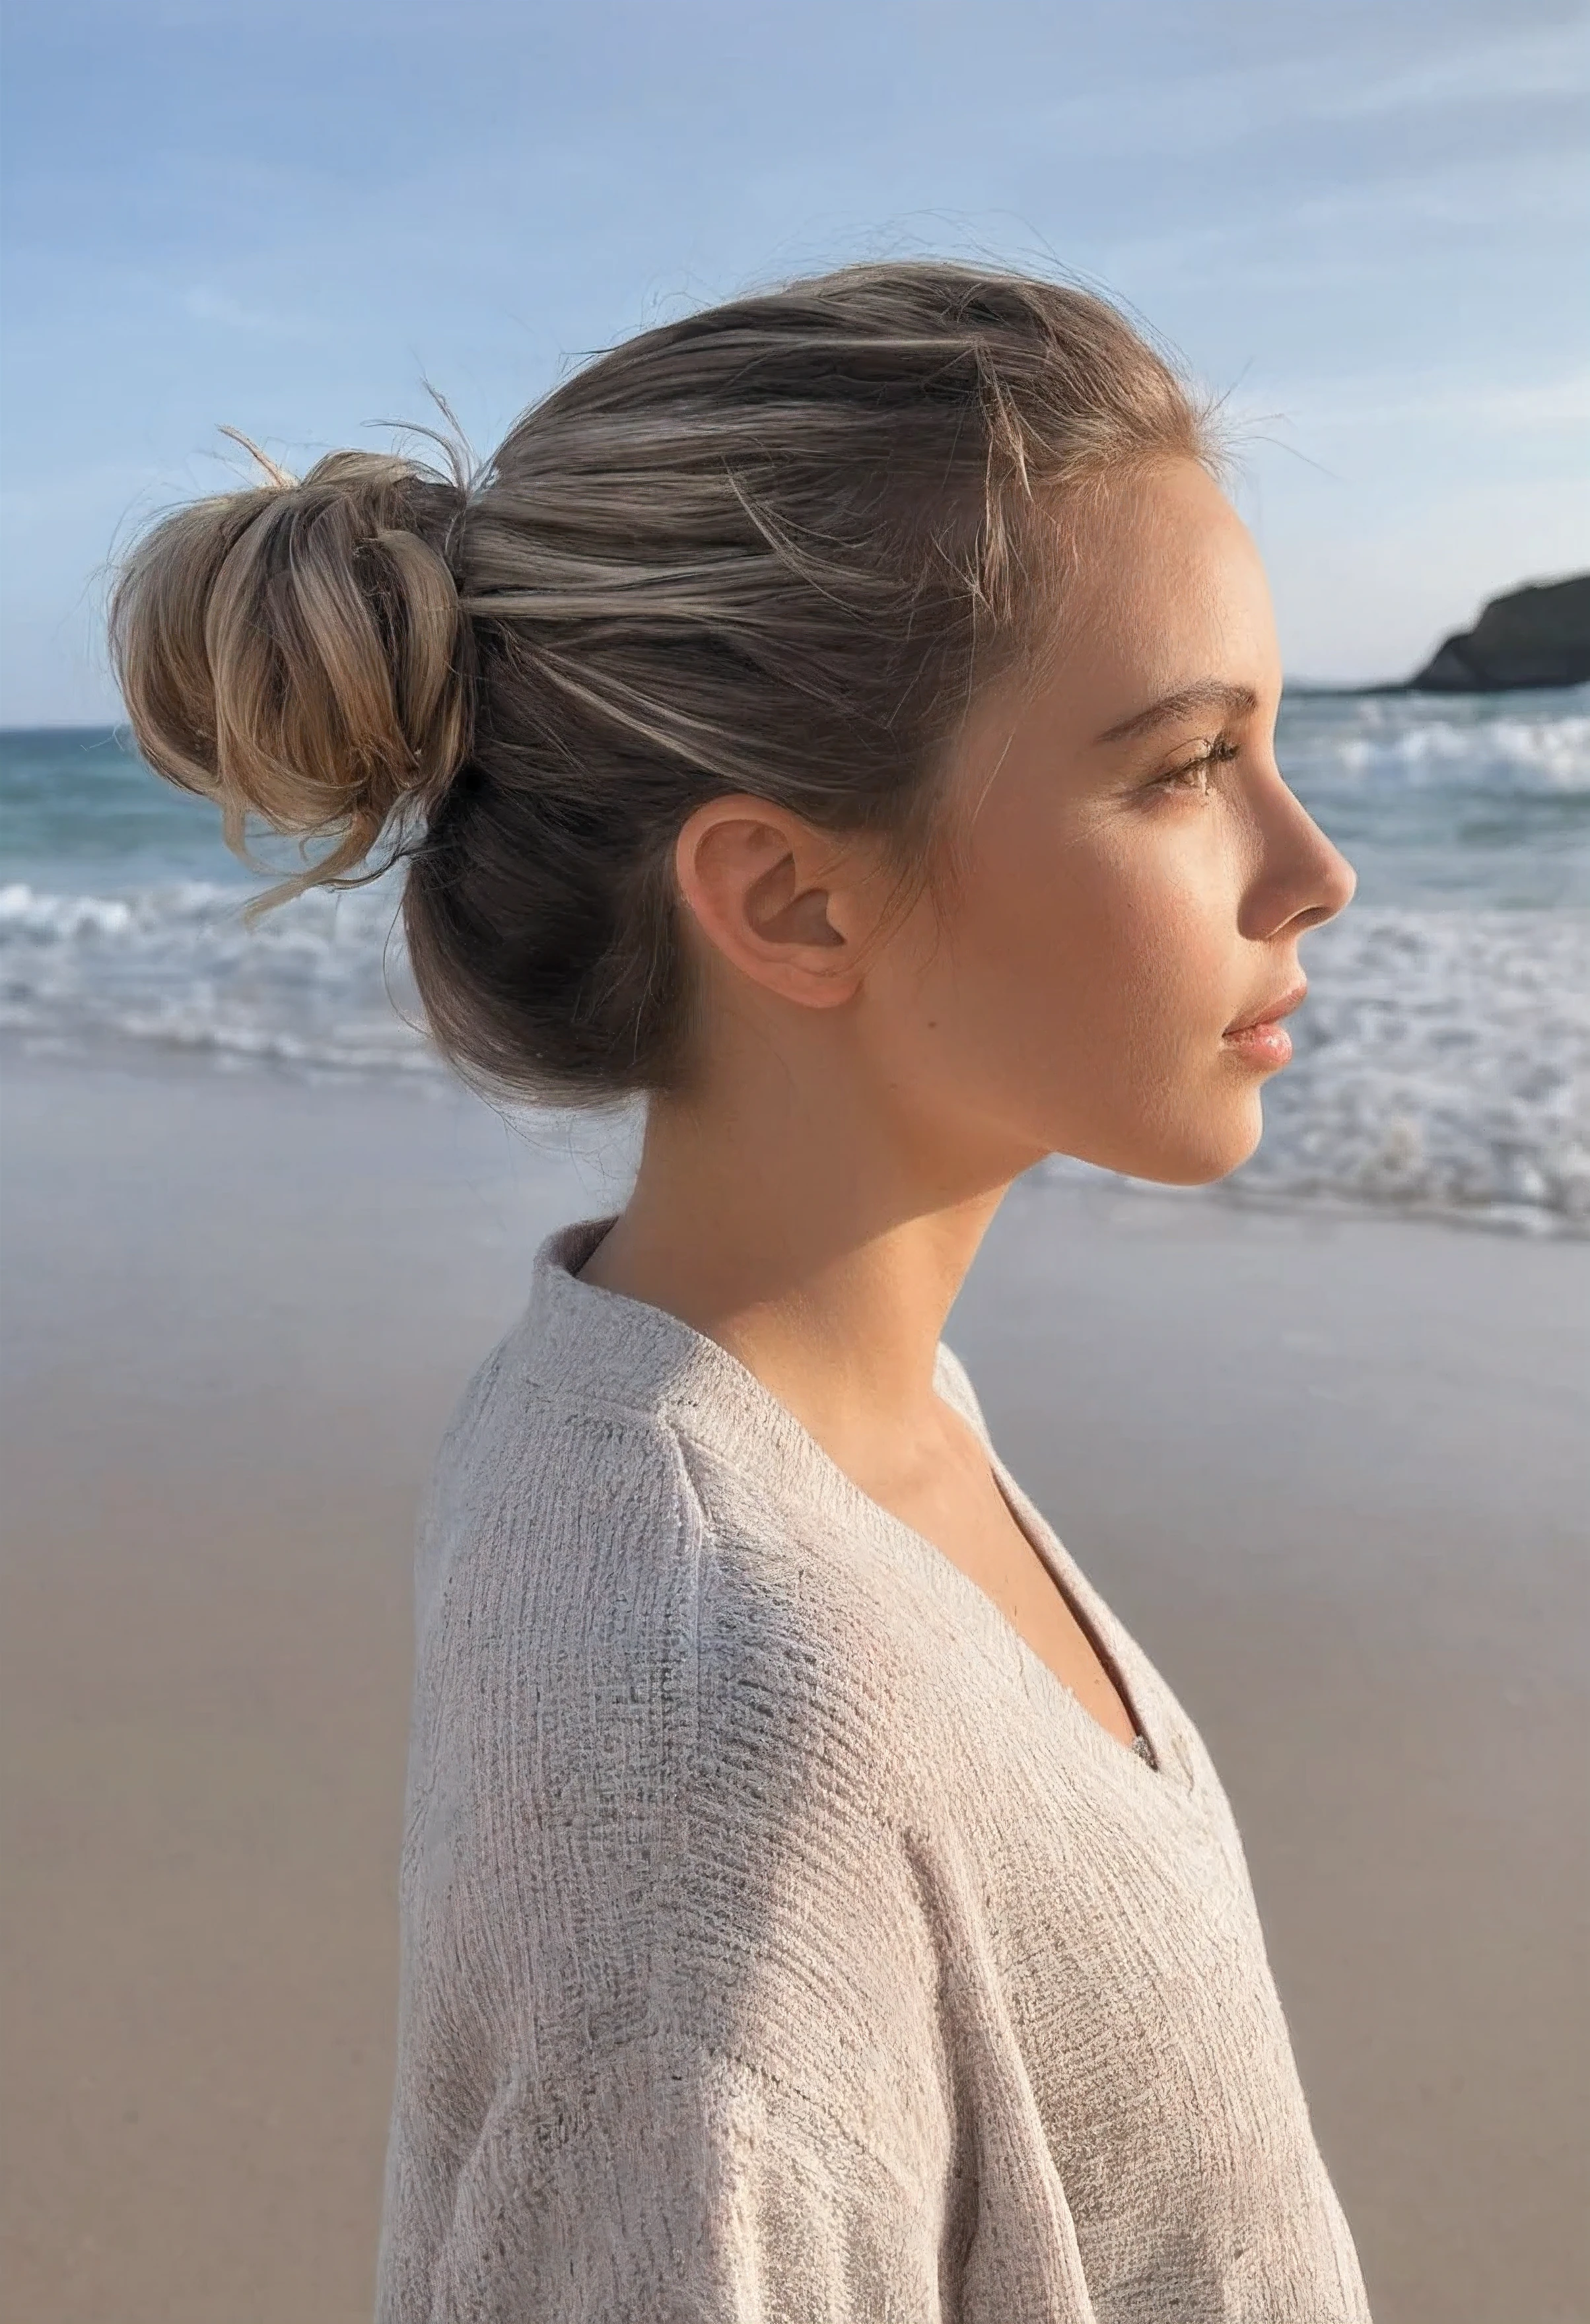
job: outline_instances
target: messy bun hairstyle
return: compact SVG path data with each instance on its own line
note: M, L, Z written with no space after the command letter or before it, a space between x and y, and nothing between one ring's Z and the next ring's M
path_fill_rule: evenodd
M159 522L124 566L111 604L111 647L137 743L158 772L218 802L228 843L242 853L248 816L321 850L269 903L312 884L353 885L405 856L402 915L413 973L437 1044L464 1076L494 1094L570 1101L678 1087L689 1071L694 1028L671 859L678 830L703 800L734 791L779 803L825 829L883 834L908 868L927 862L939 820L937 770L973 690L1028 652L1054 611L1056 504L1087 484L1168 457L1209 458L1206 416L1165 360L1107 303L1068 285L940 263L860 266L719 307L641 336L586 364L521 418L482 472L448 476L399 457L335 453L298 482L270 467L263 487L195 503Z

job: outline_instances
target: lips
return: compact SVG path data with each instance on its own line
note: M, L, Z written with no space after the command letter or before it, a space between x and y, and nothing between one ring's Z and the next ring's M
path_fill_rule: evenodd
M1289 1014L1299 1005L1308 991L1307 980L1301 980L1271 1001L1264 1004L1243 1019L1235 1021L1225 1029L1227 1037L1250 1030L1261 1025L1275 1022Z

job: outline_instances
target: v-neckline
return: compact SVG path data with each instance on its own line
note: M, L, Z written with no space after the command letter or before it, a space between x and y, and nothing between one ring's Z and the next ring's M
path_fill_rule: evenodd
M832 1457L794 1413L730 1350L666 1309L583 1279L578 1272L614 1221L582 1221L550 1236L539 1257L578 1302L615 1303L644 1319L659 1354L666 1345L696 1373L716 1374L759 1413L762 1433L788 1465L807 1468L830 1501L837 1494L874 1534L881 1529L950 1578L1000 1630L1084 1731L1091 1731L1109 1758L1131 1763L1141 1778L1168 1791L1192 1792L1191 1775L1179 1756L1168 1758L1164 1738L1145 1717L1142 1692L1129 1686L1114 1632L1121 1628L983 1433L942 1386L954 1354L941 1342L935 1353L934 1391L975 1434L998 1489L1105 1669L1150 1755L1112 1735L1024 1638L994 1599L938 1545L869 1494ZM682 1428L744 1471L749 1463L744 1442L719 1442L710 1418L713 1401L689 1391L668 1398Z
M1061 1566L1061 1544L991 1446L984 1445L992 1476L1013 1523L1041 1563L1061 1600L1097 1660L1133 1729L1133 1741L1125 1744L1105 1726L1004 1616L1021 1645L1110 1743L1160 1776L1164 1775L1164 1757L1149 1729L1137 1690L1129 1683L1120 1658L1092 1612L1080 1602Z

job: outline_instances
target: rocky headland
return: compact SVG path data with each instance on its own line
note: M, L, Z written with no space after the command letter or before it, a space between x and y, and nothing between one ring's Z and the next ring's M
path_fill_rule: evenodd
M1590 572L1550 583L1524 586L1489 601L1473 628L1448 636L1428 663L1407 682L1408 691L1466 693L1570 686L1590 680Z

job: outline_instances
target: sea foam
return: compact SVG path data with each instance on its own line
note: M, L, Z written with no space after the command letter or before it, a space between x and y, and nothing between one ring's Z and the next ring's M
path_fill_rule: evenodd
M1310 995L1293 1019L1294 1061L1264 1082L1262 1143L1218 1191L1239 1199L1371 1204L1549 1232L1590 1232L1590 689L1474 700L1289 693L1276 735L1280 763L1294 791L1359 872L1358 894L1347 911L1299 940ZM396 876L337 893L316 890L245 926L246 888L202 804L162 786L113 736L6 734L0 754L10 883L0 889L0 1028L27 1046L70 1055L128 1045L298 1070L393 1074L432 1087L443 1070L426 1038L399 925Z

